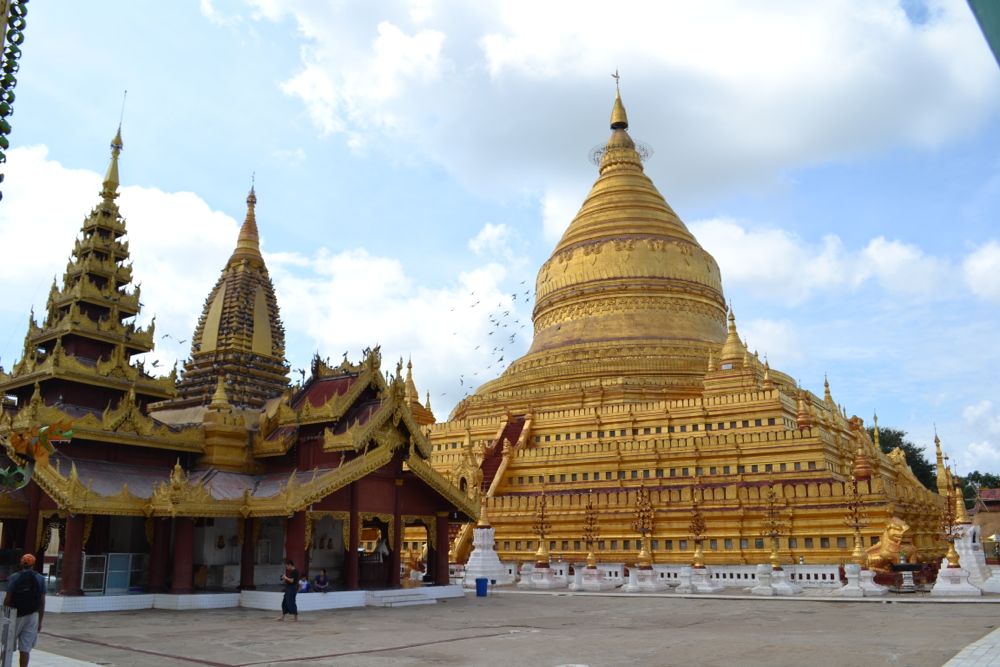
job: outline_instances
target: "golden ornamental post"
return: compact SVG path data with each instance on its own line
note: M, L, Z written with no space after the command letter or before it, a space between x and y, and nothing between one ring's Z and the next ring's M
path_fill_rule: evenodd
M781 514L781 509L778 496L775 492L773 480L766 495L761 535L769 538L771 542L771 548L769 556L769 561L773 570L781 570L779 551L779 540L785 529L785 524Z
M695 549L693 555L692 567L696 569L702 569L705 567L704 562L704 556L702 543L706 529L706 523L699 506L695 501L692 507L692 518L688 528L693 540L695 544Z
M633 520L632 524L633 530L640 535L641 546L637 559L637 568L645 570L651 569L653 561L649 545L650 536L653 530L654 513L648 489L643 484L637 493Z
M549 554L546 536L552 525L548 522L547 515L547 498L544 487L538 499L536 507L535 517L533 525L533 530L539 539L539 546L535 555L535 568L549 568Z
M588 493L588 499L585 511L583 527L583 540L588 552L587 553L586 562L587 568L592 569L596 568L596 557L594 551L594 545L599 535L599 524L596 510L593 503L592 493Z

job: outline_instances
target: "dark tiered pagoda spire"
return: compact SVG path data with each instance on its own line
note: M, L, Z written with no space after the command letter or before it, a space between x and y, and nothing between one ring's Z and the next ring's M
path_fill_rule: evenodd
M259 238L255 215L256 195L252 187L247 198L247 212L237 240L236 247L205 302L203 311L192 339L191 357L185 364L184 376L178 387L178 398L163 405L162 410L208 405L216 391L219 377L224 376L231 405L249 408L260 408L268 400L282 394L288 386L288 366L285 360L284 333L273 285L259 247Z
M37 385L44 403L64 405L72 412L101 411L131 393L139 405L168 398L174 394L174 377L153 378L131 362L133 356L151 351L154 345L154 322L144 329L135 325L141 307L139 286L132 287L133 275L124 220L115 201L119 195L118 161L123 146L120 127L111 143L111 158L100 193L101 200L85 219L63 276L61 288L54 279L47 301L45 318L41 324L36 323L32 312L24 342L23 354L9 375L0 376L0 391L17 397L19 406L28 403Z

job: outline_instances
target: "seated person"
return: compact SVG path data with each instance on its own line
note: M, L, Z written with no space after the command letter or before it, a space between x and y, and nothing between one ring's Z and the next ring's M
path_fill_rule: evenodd
M305 593L310 592L310 585L307 576L303 574L300 578L298 584L299 587L298 590L299 593Z
M325 567L314 579L312 586L313 591L318 592L322 592L324 593L328 591L330 583Z

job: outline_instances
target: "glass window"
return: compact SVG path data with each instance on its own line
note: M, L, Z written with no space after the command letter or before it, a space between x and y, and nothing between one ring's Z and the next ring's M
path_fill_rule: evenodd
M703 468L701 467L696 467L696 472L694 473L698 476L700 476L704 474L703 472Z
M571 475L571 481L576 482L577 480L577 475L578 474L574 473L572 474Z
M672 477L676 477L676 470L675 468L671 468L669 472L669 476Z
M583 473L583 481L589 481L589 474L590 473L587 472ZM596 477L596 472L595 474L595 479Z
M830 541L828 537L821 537L820 542L820 547L823 548L829 548L830 544Z
M643 478L649 478L650 476L650 470L646 469L648 470L643 470Z
M559 479L560 482L565 482L566 480L566 475L564 474L560 474Z
M664 475L664 470L662 469L656 469L656 475L654 475L658 478L662 478Z
M624 540L623 541L623 550L629 550L631 547L631 541L627 539L626 539ZM638 544L638 539L637 542Z
M710 539L709 542L709 546L710 550L718 550L718 543L717 539Z
M606 471L605 474L605 479L607 480L611 480L612 478L612 472L610 471Z
M581 547L581 541L579 540L575 540L574 543L574 550L580 551Z
M694 424L693 426L692 424L692 430L695 431L699 431L699 426L698 424Z
M664 546L665 550L673 550L673 540L667 539L669 540L665 540Z
M725 538L724 541L724 549L728 550L732 550L733 548L733 540L730 538Z
M683 467L681 472L682 476L686 476L685 477L689 475L689 468L685 467Z
M618 540L614 539L610 541L610 549L613 550L617 550L618 548Z
M633 479L637 479L638 477L638 471L636 470L632 470L631 473L631 478Z
M769 418L768 421L768 425L772 426L776 424L776 422L775 418Z
M815 461L811 461L809 462L808 463L808 469L811 470L816 470L816 463Z
M662 432L662 427L658 426L655 429L655 433L657 434L661 434Z
M783 472L786 471L787 467L787 465L786 463L782 463L781 462L779 470Z
M794 465L794 470L798 471L801 470L801 462L795 462Z
M520 476L516 479L518 479L518 484L524 485L524 477L522 476Z
M755 538L754 545L755 549L763 549L764 547L764 539L762 538Z
M793 537L789 537L791 538L788 538L788 547L791 549L797 548L797 538Z
M668 426L668 433L674 433L675 431L675 427L673 426Z
M731 421L729 426L732 430L732 428L737 428L737 422L735 421Z
M748 428L750 424L749 420L743 420L742 422L742 426L746 428L747 426Z
M618 479L625 479L626 477L626 471L619 471L618 475Z
M804 539L805 547L805 548L810 549L814 548L814 542L813 538L809 537L808 537Z
M842 549L847 547L847 538L842 536L841 537L837 537L837 547Z
M740 549L745 550L749 548L749 542L748 538L741 538L740 541Z
M686 432L687 426L685 425L681 425L679 430L681 431L679 432Z
M745 472L745 466L743 465L738 465L737 467L737 471L740 475L741 474Z
M651 433L651 428L649 427L645 427L643 430L643 434L646 435L652 434Z
M659 540L657 539L652 539L651 542L651 549L655 550L659 549Z
M503 544L503 549L507 551L511 550L510 549L510 541L504 541Z
M717 473L717 467L713 466L711 466L709 472L710 475L716 475Z
M723 474L727 474L726 475L730 474L730 466L726 465L728 466L723 466Z
M755 426L762 426L762 420L760 419L755 419Z
M772 472L773 470L773 464L765 464L765 472Z
M679 550L687 550L688 547L687 540L679 540L678 546Z
M754 473L758 472L758 465L754 464L751 467L751 472Z
M521 541L515 541L515 550L520 550L522 549L522 545Z
M603 430L599 430L598 432L598 436L599 438L603 438L605 433Z

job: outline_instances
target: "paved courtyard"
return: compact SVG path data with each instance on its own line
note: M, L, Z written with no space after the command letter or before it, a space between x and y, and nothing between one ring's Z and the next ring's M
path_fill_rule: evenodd
M86 614L52 614L46 617L38 647L44 651L108 665L154 667L216 666L425 665L591 665L777 666L784 665L839 666L843 665L937 667L1000 624L995 604L861 604L763 600L706 600L673 598L550 596L509 594L480 599L468 597L428 606L401 608L364 608L304 614L299 622L276 623L273 613L242 609L184 612L158 610Z

